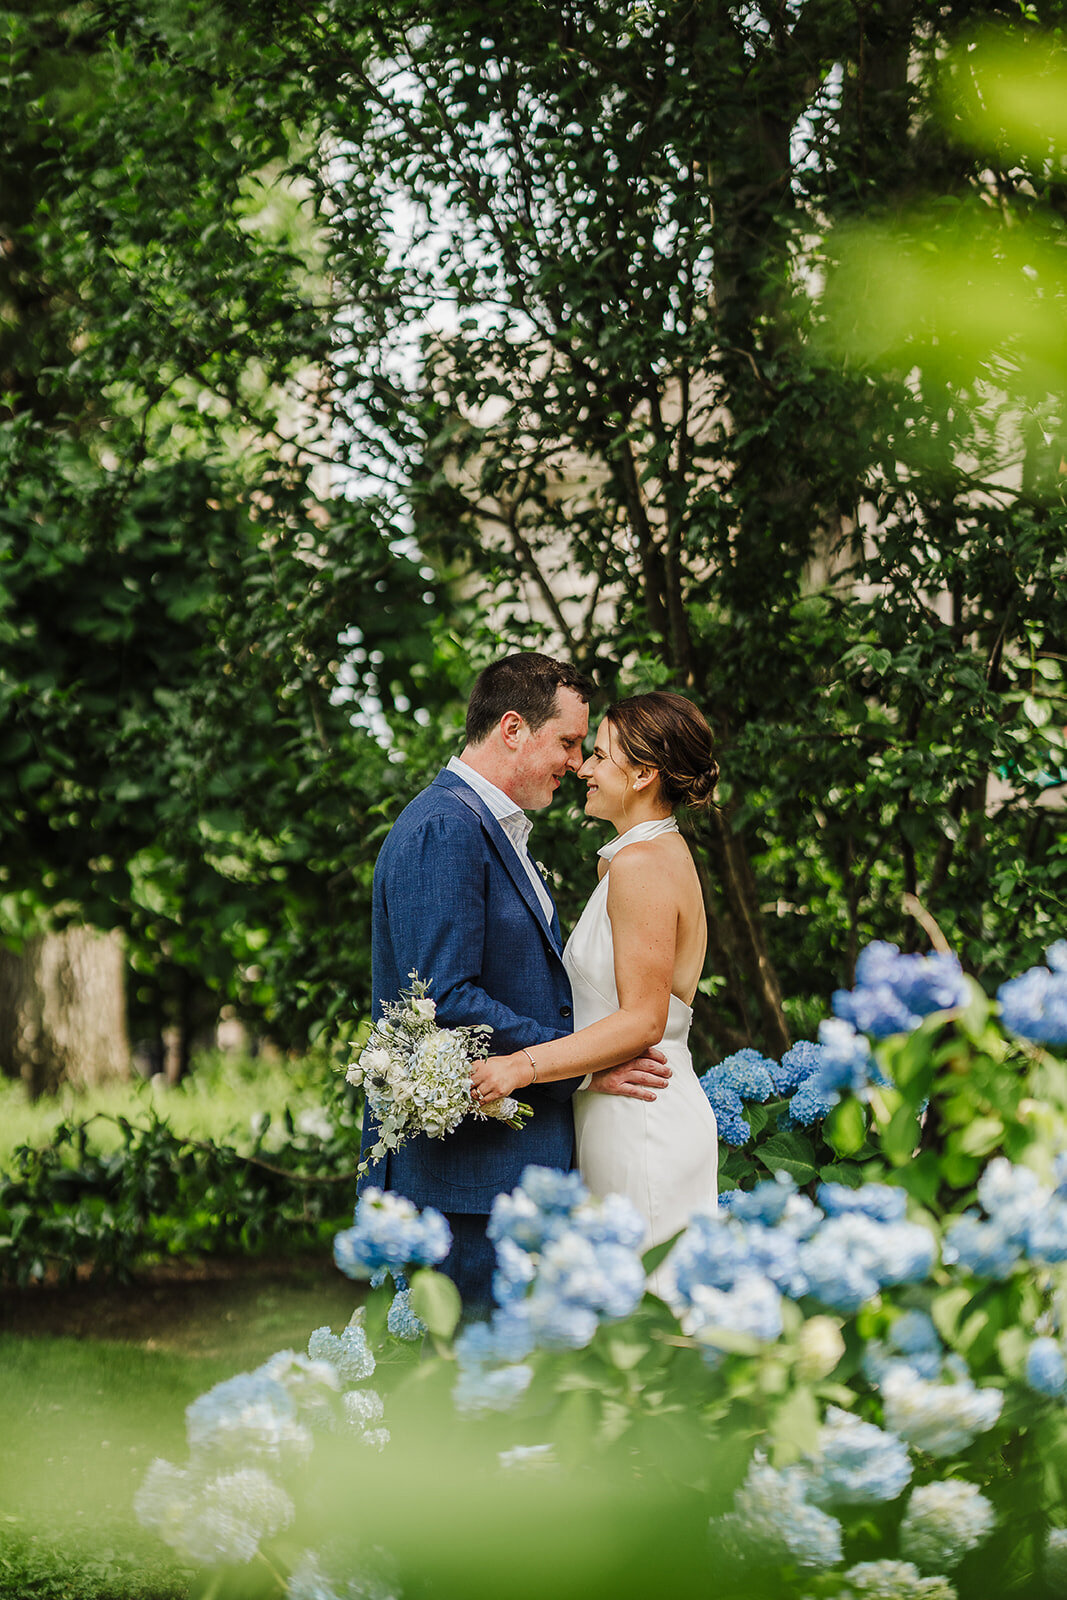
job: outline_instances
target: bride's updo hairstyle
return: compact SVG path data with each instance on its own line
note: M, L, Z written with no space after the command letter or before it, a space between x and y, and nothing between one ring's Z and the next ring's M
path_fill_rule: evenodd
M673 691L656 691L620 700L608 708L605 714L620 749L632 766L657 769L663 798L674 809L680 806L699 809L711 806L719 769L713 753L713 735L704 717L693 703Z

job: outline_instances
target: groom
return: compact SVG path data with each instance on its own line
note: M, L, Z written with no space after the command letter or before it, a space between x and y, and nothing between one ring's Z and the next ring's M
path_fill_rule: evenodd
M520 653L491 664L476 680L467 709L465 748L403 811L384 842L374 873L372 936L374 1016L408 984L412 970L431 983L441 1027L486 1023L492 1024L491 1054L511 1053L562 1036L573 1029L571 991L563 963L559 921L550 893L526 846L531 825L524 812L547 807L566 773L581 767L592 684L572 667L537 653ZM363 1182L402 1193L420 1206L433 1205L446 1213L455 1241L442 1269L455 1280L468 1310L489 1308L495 1258L485 1230L494 1196L516 1186L527 1163L569 1170L574 1165L574 1131L570 1099L580 1080L574 1078L519 1091L536 1112L522 1131L468 1118L445 1139L415 1138L374 1165ZM593 1075L591 1089L651 1101L670 1075L658 1060L646 1058ZM372 1119L365 1115L364 1155L374 1139Z

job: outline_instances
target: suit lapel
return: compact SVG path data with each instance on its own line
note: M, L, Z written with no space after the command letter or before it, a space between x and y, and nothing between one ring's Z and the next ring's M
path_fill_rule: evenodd
M454 774L444 768L434 780L434 784L448 788L457 798L477 815L495 850L516 889L559 955L563 951L559 921L553 898L549 891L549 898L554 908L551 922L546 918L542 905L510 839L477 793Z

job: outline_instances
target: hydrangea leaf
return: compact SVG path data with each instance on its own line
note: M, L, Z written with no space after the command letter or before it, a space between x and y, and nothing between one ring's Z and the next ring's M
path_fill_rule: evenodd
M910 1105L904 1104L897 1109L882 1132L881 1139L883 1149L894 1165L901 1165L910 1160L914 1154L919 1140L919 1131L915 1112Z
M1004 1371L1011 1376L1021 1380L1026 1364L1029 1341L1025 1332L1020 1326L1015 1325L1001 1330L997 1335L995 1342L997 1354Z
M840 1156L854 1155L862 1148L866 1140L867 1128L866 1112L860 1101L854 1098L847 1098L833 1109L824 1121L824 1130L827 1141Z
M943 1178L952 1189L967 1190L976 1183L981 1170L981 1163L977 1160L961 1153L949 1151L939 1159Z
M990 1117L975 1119L957 1133L950 1136L950 1149L969 1156L980 1157L991 1154L1000 1144L1004 1136L1004 1126L1000 1118Z
M820 1423L819 1409L814 1395L808 1387L799 1387L792 1390L777 1410L774 1425L775 1449L774 1453L775 1465L780 1466L803 1456L816 1454Z
M608 1348L612 1363L621 1371L631 1371L652 1348L648 1341L637 1341L613 1338L609 1341Z
M972 1298L971 1291L963 1285L948 1289L935 1296L929 1308L931 1317L939 1334L950 1346L955 1344L962 1315Z
M653 1247L642 1255L642 1265L647 1276L652 1274L666 1258L684 1230L680 1230L669 1239Z
M764 1165L773 1172L784 1171L800 1184L809 1183L818 1176L814 1146L809 1138L799 1132L788 1130L775 1134L759 1147L757 1154Z
M452 1281L441 1273L425 1269L415 1273L411 1280L411 1306L413 1311L433 1334L441 1338L450 1338L454 1332L462 1311L462 1302L458 1291Z

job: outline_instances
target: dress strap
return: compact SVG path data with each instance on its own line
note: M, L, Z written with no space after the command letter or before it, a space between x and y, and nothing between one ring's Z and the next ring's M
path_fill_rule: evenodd
M641 842L680 831L676 819L672 816L640 823L621 834L599 849L597 855L610 862L619 849L626 845L637 842Z

